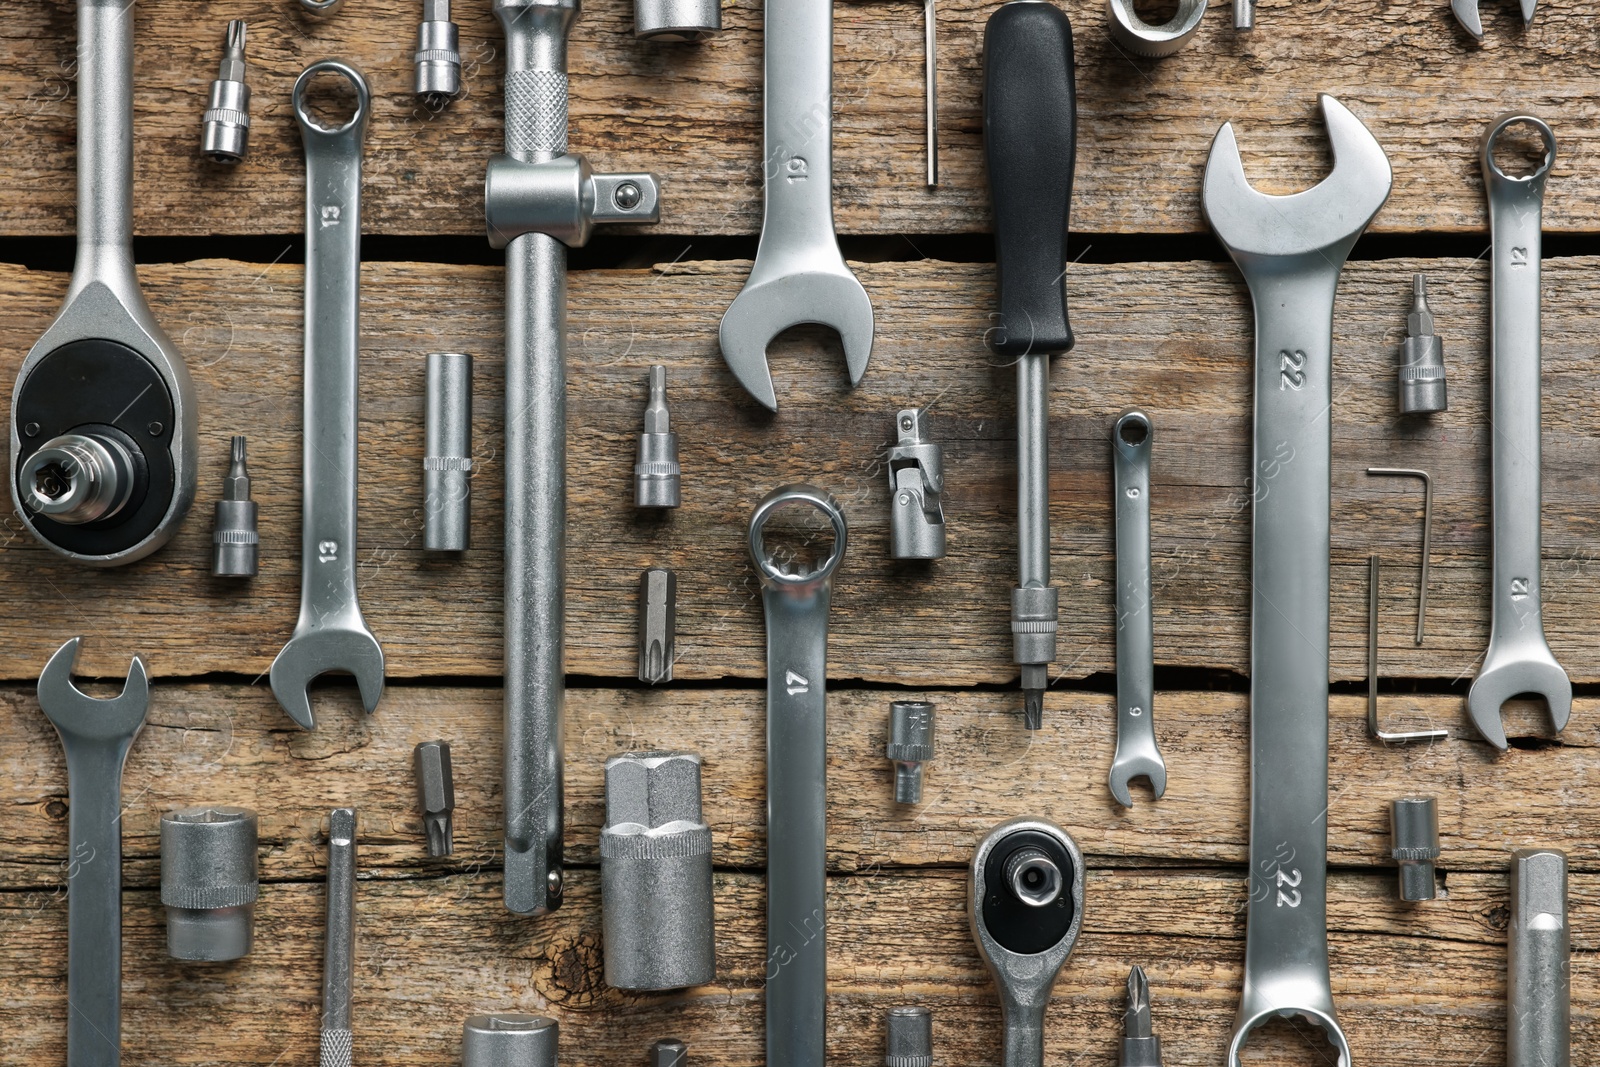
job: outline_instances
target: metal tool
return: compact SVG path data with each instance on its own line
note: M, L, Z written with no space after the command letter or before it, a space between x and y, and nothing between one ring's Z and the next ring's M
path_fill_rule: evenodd
M250 90L246 81L247 73L245 53L246 21L236 19L229 22L226 30L223 55L217 79L211 83L207 108L202 117L201 153L211 162L233 166L242 160L248 150Z
M722 355L735 378L759 403L776 412L777 401L766 357L767 344L785 329L812 322L838 331L852 386L858 383L867 368L873 341L874 319L870 298L842 258L834 231L832 175L832 0L764 0L764 218L756 258L747 281L722 318L719 333Z
M1423 482L1424 502L1421 558L1418 594L1417 620L1414 644L1419 646L1423 643L1427 605L1427 597L1431 551L1432 485L1431 477L1427 471L1416 469L1368 467L1366 472L1369 476L1418 478Z
M885 755L895 768L895 802L899 804L921 804L924 771L922 766L935 755L935 705L925 701L892 701L890 707L890 720Z
M426 358L425 453L423 462L424 518L423 545L425 551L462 552L470 547L471 482L474 465L471 450L473 358L465 353L429 353Z
M1506 1067L1570 1067L1570 937L1568 919L1567 859L1563 852L1552 849L1525 849L1513 853L1510 880L1510 920L1507 932L1508 977Z
M1255 7L1255 0L1233 0L1234 29L1241 31L1247 31L1254 29Z
M895 1006L886 1012L886 1040L885 1067L933 1067L931 1010L918 1006Z
M75 688L71 675L81 638L73 637L51 656L39 678L37 694L40 707L57 731L63 747L68 777L69 856L63 865L68 882L67 1067L118 1067L120 1061L122 912L121 889L121 784L125 758L144 724L149 702L149 687L144 660L133 656L122 693L112 699L94 699Z
M451 19L450 0L423 0L423 11L414 54L414 92L428 108L437 110L461 93L461 63L458 26Z
M496 1013L471 1016L465 1021L462 1046L462 1067L556 1067L559 1029L557 1021L543 1016L509 1013Z
M77 257L64 305L22 363L11 398L11 484L16 516L37 539L59 555L93 566L109 567L144 558L167 542L187 514L195 496L197 452L196 397L179 351L155 320L138 285L131 246L133 211L133 9L129 0L81 0L77 5Z
M351 1067L353 1041L351 1012L355 942L356 812L355 808L335 808L329 816L326 903L326 929L319 1067Z
M675 655L676 587L675 572L664 568L648 568L641 574L639 588L638 679L652 685L672 681Z
M343 6L344 0L299 0L301 8L306 14L318 17L325 17L333 15Z
M1131 968L1127 983L1127 994L1124 1018L1124 1036L1121 1044L1120 1067L1162 1067L1162 1056L1160 1040L1153 1032L1148 981L1142 967L1135 965Z
M1391 857L1397 862L1400 898L1407 902L1418 902L1436 899L1435 862L1440 854L1439 833L1436 800L1432 797L1404 797L1391 801Z
M291 97L306 156L306 233L301 602L296 629L271 665L269 676L274 696L293 720L305 730L315 725L307 686L324 671L346 671L355 677L366 712L374 712L384 687L384 655L361 614L356 589L358 429L359 423L359 295L362 146L372 102L367 82L357 70L341 61L325 60L307 67L296 81ZM357 108L347 121L333 129L319 125L305 99L311 81L324 74L345 78L354 90Z
M1172 18L1162 24L1150 24L1141 19L1131 0L1107 0L1108 27L1112 38L1116 43L1134 54L1150 58L1166 57L1180 50L1197 32L1208 5L1208 0L1180 0ZM1250 0L1235 0L1246 3Z
M831 580L846 554L848 531L845 515L831 495L812 486L797 484L777 488L760 502L749 520L748 549L762 585L767 637L767 927L766 1064L770 1067L821 1067L824 1061L826 990L825 888L826 880L826 652ZM766 525L784 507L810 507L821 513L832 527L832 551L812 569L786 569L766 547Z
M1380 728L1378 709L1379 654L1379 607L1381 576L1381 562L1378 554L1369 554L1368 634L1367 657L1368 690L1367 695L1367 729L1369 736L1387 744L1442 740L1449 738L1449 730L1442 728L1433 728L1416 731L1385 731Z
M224 481L222 497L214 503L211 575L218 577L256 577L259 567L259 543L257 506L251 497L251 482L247 464L246 437L236 434L231 440L229 466Z
M453 812L455 804L450 746L446 740L420 742L415 746L413 762L430 857L437 858L449 856L453 851Z
M1459 24L1481 42L1484 36L1479 9L1479 0L1451 0L1451 9ZM1518 0L1525 30L1530 26L1536 12L1537 0Z
M1491 642L1467 696L1467 712L1477 730L1491 745L1503 751L1509 747L1499 713L1504 702L1517 694L1540 694L1546 699L1555 733L1565 728L1571 712L1572 684L1547 644L1542 621L1541 562L1541 310L1542 206L1545 181L1557 152L1552 129L1536 117L1514 113L1498 118L1484 135L1480 151L1492 236L1492 381L1491 394L1493 521ZM1506 128L1529 125L1542 137L1546 154L1535 172L1523 176L1507 175L1494 161L1495 142Z
M615 755L605 763L605 823L600 832L601 881L605 981L615 989L666 990L706 984L715 977L715 942L711 830L703 820L701 804L701 757L693 753L645 752Z
M988 341L995 354L1017 366L1017 394L1019 581L1010 598L1014 661L1020 666L1026 728L1040 729L1044 694L1057 643L1058 591L1050 582L1048 417L1050 356L1073 347L1063 282L1069 212L1075 161L1075 83L1071 26L1065 14L1051 3L1011 0L991 14L985 31L983 114L986 155L993 211L999 305L998 328L989 330Z
M1150 558L1150 455L1154 431L1147 414L1130 409L1117 419L1111 434L1116 552L1116 644L1117 734L1115 753L1109 776L1109 788L1115 800L1125 808L1133 805L1129 782L1140 777L1147 779L1156 800L1164 795L1167 771L1155 737L1153 721L1153 617Z
M1400 414L1430 414L1448 410L1447 388L1441 341L1434 331L1434 320L1427 301L1426 278L1422 273L1413 274L1413 304L1407 316L1406 336L1402 350L1402 360L1397 370L1397 394Z
M1003 1067L1041 1067L1044 1062L1043 1021L1054 982L1072 949L1082 926L1084 864L1074 839L1048 821L1020 818L1000 824L980 842L971 866L968 914L974 940L999 989L1004 1025Z
M579 12L579 0L494 0L494 11L506 34L505 152L489 160L485 185L486 223L490 245L506 251L506 309L505 426L504 701L505 905L516 914L542 914L560 905L563 877L562 729L565 688L563 649L566 512L566 249L585 245L596 224L659 220L658 182L651 174L594 174L583 156L567 152L567 35Z
M937 23L936 0L922 0L924 17L925 113L925 150L927 170L926 184L929 189L936 188L939 183L938 160L937 103Z
M721 0L634 0L634 34L635 38L671 42L700 42L717 35L722 30Z
M201 961L229 961L247 956L253 947L253 913L259 891L257 814L241 807L212 805L187 808L163 813L160 824L160 898L166 910L168 954L174 958Z
M890 555L892 559L942 559L946 553L946 532L942 501L943 477L942 448L928 440L925 431L926 410L912 408L901 410L896 417L897 442L888 452L887 472L891 494L890 517Z
M1340 1067L1350 1065L1349 1047L1336 1019L1330 986L1326 928L1326 813L1328 794L1329 568L1333 305L1339 276L1347 254L1389 195L1393 174L1382 148L1359 119L1332 97L1319 97L1335 161L1332 173L1314 188L1289 196L1268 196L1253 189L1245 176L1232 125L1224 124L1213 141L1204 177L1202 204L1207 220L1245 278L1255 310L1251 668L1251 788L1250 885L1243 992L1228 1057L1234 1067L1250 1032L1272 1017L1296 1016L1321 1028L1338 1051Z
M647 1067L687 1067L687 1048L684 1042L675 1038L657 1039L648 1049Z
M643 432L639 435L637 457L634 472L635 505L640 508L677 508L680 504L680 472L677 434L670 429L670 418L666 402L666 368L658 365L651 368L649 379L649 399L645 410Z

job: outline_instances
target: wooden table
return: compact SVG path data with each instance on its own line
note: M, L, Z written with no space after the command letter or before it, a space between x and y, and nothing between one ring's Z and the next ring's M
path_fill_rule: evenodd
M564 1064L636 1064L653 1038L681 1035L701 1065L762 1060L764 624L743 538L752 505L774 485L803 477L833 490L848 510L853 544L835 585L830 672L830 1060L881 1063L884 1009L909 1000L932 1007L939 1063L997 1063L999 1007L963 918L966 865L983 832L1016 814L1048 816L1074 834L1090 862L1084 930L1048 1013L1047 1057L1054 1066L1115 1063L1127 966L1147 968L1168 1064L1218 1064L1238 1001L1246 899L1251 326L1246 288L1200 220L1199 175L1215 128L1235 120L1252 179L1271 192L1310 185L1329 165L1314 93L1332 92L1369 124L1394 163L1395 192L1344 272L1336 323L1329 925L1335 995L1359 1064L1492 1065L1503 1061L1506 868L1513 847L1560 846L1572 859L1574 1060L1600 1058L1594 919L1600 912L1600 830L1590 750L1600 743L1594 309L1600 204L1596 37L1587 7L1547 0L1527 33L1508 4L1487 5L1481 46L1456 26L1444 3L1263 4L1247 37L1218 4L1189 48L1161 63L1130 59L1110 43L1098 3L1076 0L1080 140L1069 290L1078 345L1052 380L1052 553L1062 604L1058 665L1040 733L1022 731L1007 627L1015 548L1012 374L981 343L994 297L977 97L985 3L939 5L942 187L923 188L921 14L911 2L836 4L836 209L844 246L878 311L876 351L862 385L847 389L836 339L798 329L771 349L782 413L765 416L723 368L715 327L745 277L760 217L760 4L732 0L721 38L699 47L635 43L624 0L595 0L572 34L572 144L603 170L654 170L664 181L661 224L604 236L573 256L570 309L567 817L568 902L551 918L518 920L500 906L502 269L482 237L481 175L501 136L501 36L485 4L459 6L468 95L435 115L409 95L414 3L356 0L332 20L310 22L290 3L145 0L137 8L136 205L142 284L198 381L201 498L175 541L146 562L106 572L63 563L8 521L0 574L10 607L0 620L0 1060L35 1067L64 1062L66 782L58 744L31 691L49 652L81 633L83 675L114 680L142 653L158 683L124 782L124 1044L127 1064L308 1064L317 1053L327 809L361 809L356 1062L455 1064L466 1014L508 1008L559 1016ZM357 61L377 95L367 154L361 437L361 600L392 672L380 710L365 717L346 678L317 689L318 730L299 731L271 699L264 672L293 627L298 595L302 166L288 89L306 63L331 55ZM1547 199L1544 388L1546 628L1580 695L1560 739L1533 705L1507 708L1512 750L1497 756L1466 724L1462 701L1488 632L1487 238L1475 142L1494 115L1515 105L1547 118L1562 141ZM603 984L597 871L603 758L640 745L700 751L717 868L718 968L715 984L673 995L630 995ZM14 4L0 52L0 333L5 385L66 291L73 224L73 4ZM1133 403L1152 414L1158 732L1171 772L1166 798L1118 810L1104 786L1113 746L1113 577L1108 428ZM230 966L187 966L166 958L157 865L160 812L199 802L246 804L261 813L262 885L253 955ZM474 549L457 561L420 552L423 353L440 349L476 356ZM896 409L925 404L948 471L949 558L925 568L888 562L886 453ZM201 162L194 146L226 19L248 18L255 123L249 160L231 172ZM210 512L232 433L248 433L262 533L261 576L247 585L208 577ZM1396 417L1394 367L1413 270L1427 271L1450 373L1450 411L1425 422ZM685 506L663 520L636 513L629 485L647 366L667 364ZM1387 801L1412 792L1438 796L1444 851L1437 902L1401 906L1387 854ZM652 690L633 682L636 575L649 564L678 571L678 682ZM889 700L922 696L939 704L939 747L921 807L896 808L883 748ZM1448 725L1456 736L1434 746L1383 749L1363 732L1368 553L1386 560L1381 627L1388 722ZM454 857L427 860L409 759L415 742L452 741L458 802ZM1365 476L1367 465L1426 467L1437 483L1428 640L1412 647L1421 500L1413 484ZM1277 1062L1322 1063L1302 1028L1283 1023L1251 1044Z

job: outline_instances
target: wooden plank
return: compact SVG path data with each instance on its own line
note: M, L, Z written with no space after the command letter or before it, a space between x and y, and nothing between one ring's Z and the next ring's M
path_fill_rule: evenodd
M1476 142L1493 118L1514 104L1549 120L1561 142L1545 222L1553 230L1585 234L1600 225L1600 201L1583 160L1595 152L1597 106L1581 62L1591 45L1587 12L1572 0L1545 0L1527 32L1504 5L1485 5L1486 41L1474 44L1441 2L1395 7L1369 0L1320 7L1313 18L1288 0L1263 0L1255 33L1235 34L1225 4L1217 4L1191 47L1162 62L1131 58L1108 39L1102 6L1075 0L1080 138L1072 225L1085 233L1205 233L1199 206L1200 175L1211 139L1225 120L1237 122L1251 174L1266 188L1287 191L1319 181L1328 163L1314 92L1332 92L1370 124L1389 154L1397 178L1394 195L1374 230L1481 233L1485 226ZM303 231L303 165L289 96L295 78L309 62L336 55L363 67L376 95L367 152L365 228L372 233L481 236L483 169L502 139L503 37L486 4L457 4L467 96L438 114L419 106L410 91L417 7L412 0L371 0L322 22L304 17L295 5L143 0L136 11L136 228L141 235L290 234ZM571 144L604 170L653 170L664 181L662 234L752 234L759 230L761 206L761 8L759 0L727 2L723 37L697 48L635 42L628 0L591 0L572 33ZM993 4L948 0L938 5L942 187L923 187L922 26L915 4L837 3L835 37L835 184L838 227L845 234L974 233L988 228L978 103L983 25ZM0 185L0 235L65 235L73 230L75 105L74 6L57 0L15 11L0 51L0 149L6 153L8 181ZM199 123L227 19L248 18L253 118L250 157L237 169L220 169L198 158Z
M633 677L637 573L650 564L679 572L678 676L685 679L764 678L763 622L744 539L752 507L774 485L812 479L842 500L854 534L835 586L830 672L838 679L945 685L1010 682L1009 589L1015 580L1013 376L981 347L991 296L989 267L949 263L862 265L863 278L880 293L880 343L861 387L848 390L835 340L799 330L772 347L781 413L761 414L727 373L714 341L718 313L742 283L742 264L677 263L671 269L581 273L573 277L569 400L568 671L590 677ZM209 261L144 271L158 315L179 339L198 382L203 452L199 502L173 544L141 564L100 572L57 559L12 525L0 572L14 608L0 622L0 678L28 682L65 637L85 633L84 671L111 677L139 650L159 677L263 673L290 633L297 612L301 304L299 268ZM1062 604L1057 674L1066 685L1113 669L1113 582L1108 429L1124 405L1143 403L1154 418L1153 503L1157 663L1247 673L1251 330L1246 292L1230 266L1188 263L1074 267L1070 273L1080 347L1056 366L1052 390L1052 548ZM1364 679L1368 552L1385 556L1382 671L1387 676L1466 681L1487 644L1489 570L1484 267L1458 260L1351 264L1337 311L1333 484L1333 677ZM500 669L501 273L493 268L372 263L364 271L360 598L394 677L494 677ZM1543 394L1545 630L1575 682L1600 681L1592 476L1600 455L1591 424L1592 366L1588 311L1600 297L1593 258L1548 263ZM420 553L423 352L456 349L477 355L475 548L458 562ZM892 566L886 558L887 488L882 458L897 408L931 404L931 434L945 446L950 557L930 567ZM1451 410L1428 422L1395 416L1393 372L1413 268L1429 270L1449 367ZM262 576L246 585L209 578L210 502L219 491L228 434L248 433L262 527ZM662 520L632 508L631 474L648 363L668 364L672 412L683 450L684 506ZM0 347L5 384L65 290L63 276L1 267ZM1363 474L1373 464L1426 467L1437 484L1428 640L1412 647L1421 507L1419 486Z

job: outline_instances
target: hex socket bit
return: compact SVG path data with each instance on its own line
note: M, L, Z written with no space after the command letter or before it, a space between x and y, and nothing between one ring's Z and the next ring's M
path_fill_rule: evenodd
M634 470L635 503L638 508L677 508L681 501L681 471L678 456L678 435L670 429L670 417L666 401L666 383L665 366L651 367L649 375L649 395L643 423L643 431L638 438L637 458Z
M213 576L250 578L257 575L259 567L259 544L257 506L251 497L251 481L247 465L246 438L236 434L231 439L229 468L225 477L222 497L215 502L212 539L213 549L211 572Z
M256 813L242 807L200 806L165 812L160 820L161 900L166 909L168 953L175 959L203 961L223 961L243 958L253 947L253 913L258 894L258 819Z
M470 547L470 503L472 470L471 441L473 363L471 355L460 353L429 353L426 358L426 393L424 477L424 550L459 553Z
M605 764L606 820L600 838L605 980L615 988L641 990L673 989L705 984L715 976L715 956L711 849L712 835L701 814L701 757L693 753L645 752L613 756Z
M559 1027L556 1021L547 1017L516 1013L496 1013L471 1016L465 1021L462 1046L462 1067L555 1067L557 1059Z

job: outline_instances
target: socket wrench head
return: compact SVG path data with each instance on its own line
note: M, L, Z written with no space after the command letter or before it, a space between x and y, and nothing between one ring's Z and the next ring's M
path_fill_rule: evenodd
M516 1013L495 1013L470 1016L464 1024L462 1048L462 1067L556 1067L559 1029L558 1022L547 1017Z
M163 813L160 824L161 899L167 910L168 952L176 960L225 961L247 956L253 946L253 912L258 893L258 820L255 812L240 807L200 806Z

